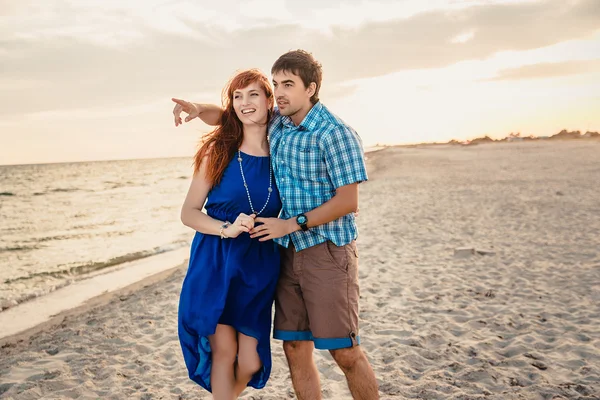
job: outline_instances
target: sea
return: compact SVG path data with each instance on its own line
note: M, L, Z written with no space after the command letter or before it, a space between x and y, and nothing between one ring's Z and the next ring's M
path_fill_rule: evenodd
M179 158L0 166L0 309L4 310L26 301L46 294L77 281L114 269L128 262L189 246L195 232L180 222L180 210L191 181L193 171L192 158Z

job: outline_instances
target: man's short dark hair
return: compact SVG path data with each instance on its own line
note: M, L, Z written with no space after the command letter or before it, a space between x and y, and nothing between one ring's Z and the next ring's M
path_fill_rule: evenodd
M322 65L315 59L311 53L303 50L294 50L286 53L279 57L272 67L271 74L283 72L293 73L301 78L307 89L312 81L316 84L316 89L314 94L310 100L315 105L319 100L318 94L321 86L322 76Z

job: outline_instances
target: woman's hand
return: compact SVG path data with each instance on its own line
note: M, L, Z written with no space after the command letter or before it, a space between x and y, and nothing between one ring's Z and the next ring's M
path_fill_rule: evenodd
M172 101L176 103L173 112L175 122L175 126L182 124L181 113L182 111L189 115L185 118L185 122L188 122L198 117L201 111L198 104L193 103L180 99L172 98Z
M249 232L254 226L256 214L247 215L241 212L234 222L222 231L229 238L236 238L243 232Z

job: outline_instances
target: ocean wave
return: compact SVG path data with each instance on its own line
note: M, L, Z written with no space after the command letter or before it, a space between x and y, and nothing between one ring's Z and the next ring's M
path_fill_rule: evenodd
M39 246L35 245L31 246L25 245L15 245L17 246L0 247L0 252L17 251L21 251L36 250L40 248Z
M43 237L36 239L32 239L38 242L43 242L54 241L71 239L92 238L98 235L96 234L84 233L80 234L75 234L59 235Z
M57 189L52 189L51 192L61 192L59 193L66 192L73 192L78 191L81 189L73 188L55 188Z
M67 268L63 265L59 265L57 271L42 271L19 277L5 280L3 284L8 284L47 277L60 278L84 277L89 274L100 271L103 269L134 261L170 251L178 249L189 244L185 241L178 241L165 245L156 247L150 250L141 251L127 254L115 257L108 260L97 262L92 262L71 266Z
M121 264L138 260L177 249L190 244L186 241L178 241L165 245L156 247L150 250L131 253L120 256L101 262L91 262L57 270L58 271L44 271L20 277L5 280L3 284L8 285L15 283L21 284L29 282L29 290L19 296L6 299L0 299L0 312L7 309L35 298L43 296L78 281L97 275L102 274L104 269L115 267ZM46 281L48 277L57 279L50 284Z
M73 188L54 188L56 189L52 189L45 192L35 192L34 191L33 196L41 196L53 193L68 193L80 191L83 189Z
M129 187L146 186L143 184L137 184L136 182L130 181L123 182L111 181L104 181L104 184L107 185L106 189L116 189L125 187Z

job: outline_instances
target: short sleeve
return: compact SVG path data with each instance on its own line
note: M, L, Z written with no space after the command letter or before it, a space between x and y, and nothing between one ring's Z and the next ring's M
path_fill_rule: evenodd
M320 143L321 151L323 151L327 170L331 180L336 189L340 187L354 183L360 183L368 179L364 157L364 153L361 140L357 133L349 127L344 125L339 125L323 136Z

